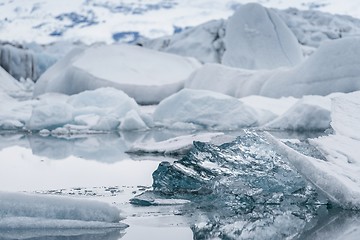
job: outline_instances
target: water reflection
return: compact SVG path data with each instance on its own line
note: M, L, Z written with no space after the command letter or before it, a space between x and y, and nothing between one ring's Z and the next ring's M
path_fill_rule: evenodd
M359 239L360 233L360 212L356 211L349 211L338 209L330 209L330 210L320 215L317 220L317 224L315 226L301 234L298 239L311 240L333 239L350 240L355 240Z
M134 143L143 142L157 142L180 136L195 133L191 131L174 131L163 129L155 129L150 131L128 132L88 135L56 136L41 136L37 134L0 134L0 150L15 146L19 146L31 149L34 155L45 157L49 159L56 160L65 159L71 156L89 160L93 160L106 163L111 163L132 158L133 156L129 156L126 152Z
M44 230L40 229L32 230L22 230L16 229L18 230L0 230L0 240L17 240L21 239L26 240L83 240L116 240L121 238L125 233L122 231L111 229L92 230L88 229L64 230Z

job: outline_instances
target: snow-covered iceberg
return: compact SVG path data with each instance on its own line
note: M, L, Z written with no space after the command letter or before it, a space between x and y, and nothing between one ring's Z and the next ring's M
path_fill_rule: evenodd
M34 91L34 96L49 92L57 92L67 94L75 94L87 90L91 90L102 87L113 87L121 90L141 104L146 104L157 103L164 98L180 90L183 86L185 79L196 69L201 65L197 60L151 50L137 46L125 45L97 45L86 49L82 48L75 49L45 72L36 83Z
M292 67L302 62L303 57L300 46L294 35L279 16L274 11L265 8L256 3L250 3L240 7L228 21L226 27L226 33L224 40L226 49L222 58L222 64L233 67L248 69L272 69L280 67Z
M310 57L302 63L291 69L283 69L285 68L270 70L254 71L228 67L217 64L206 64L189 77L185 84L186 88L213 90L236 97L243 97L251 95L258 95L270 97L279 97L288 96L301 97L305 95L327 95L334 92L352 92L360 89L360 60L358 57L360 53L360 38L356 37L352 38L346 38L327 42L321 45L319 49Z
M118 209L105 203L94 201L76 199L56 196L49 196L21 193L0 192L0 229L42 229L46 228L50 229L101 228L123 228L127 226L119 222L122 219Z

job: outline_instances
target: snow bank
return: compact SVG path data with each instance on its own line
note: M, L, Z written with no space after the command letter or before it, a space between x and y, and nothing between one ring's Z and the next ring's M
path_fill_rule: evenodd
M183 87L184 81L200 64L196 60L159 52L136 46L124 45L114 45L110 46L98 45L85 49L78 49L72 52L61 61L57 63L41 76L35 86L34 97L46 92L58 92L68 94L75 94L87 90L91 90L102 87L112 87L120 89L139 103L146 104L156 103L179 90Z
M251 95L258 95L276 98L286 96L301 97L305 95L327 95L334 92L348 92L355 91L360 89L360 67L359 69L360 60L358 57L360 53L360 38L345 38L324 43L314 54L301 64L291 69L282 69L254 71L232 68L216 64L206 64L189 77L185 84L186 88L213 90L236 97L243 97Z
M360 141L359 139L360 133L358 125L360 117L360 92L355 92L334 98L332 102L332 110L331 114L332 120L331 124L335 130L335 134L310 140L308 141L317 148L326 157L326 161L305 156L279 142L273 139L273 142L278 145L280 150L288 156L288 161L321 191L325 193L328 198L334 203L344 208L356 209L360 209L360 156L359 152L360 146Z
M221 94L209 91L199 90L184 89L179 92L171 96L160 102L153 115L154 121L155 123L173 128L186 128L190 127L199 128L222 129L238 129L242 127L258 126L259 117L256 111L247 106L237 99Z
M288 67L292 67L302 62L302 53L297 40L293 34L283 21L274 11L267 9L256 3L250 3L240 7L228 21L226 26L225 45L226 49L222 59L222 64L234 67L249 69L272 69L284 66Z
M74 199L56 196L44 196L31 194L0 192L0 229L14 229L19 228L23 229L28 228L62 228L102 228L125 227L125 225L120 223L120 214L118 209L105 203L87 200Z
M59 94L46 94L39 97L39 101L35 104L30 118L26 125L27 129L32 130L40 130L45 129L52 130L59 134L72 132L101 131L108 131L117 130L120 125L120 130L131 130L148 128L142 119L147 117L147 115L140 113L140 109L135 100L129 97L123 91L112 88L100 88L92 91L86 91L70 96ZM129 125L129 121L136 119L138 124L133 123Z

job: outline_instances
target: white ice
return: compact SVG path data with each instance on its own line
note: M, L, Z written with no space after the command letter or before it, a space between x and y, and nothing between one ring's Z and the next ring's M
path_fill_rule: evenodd
M91 90L102 87L112 87L120 89L139 103L146 104L157 103L164 98L180 90L183 86L185 79L201 65L197 60L151 50L137 46L125 45L96 45L85 49L77 49L68 54L66 57L54 65L43 74L35 85L34 96L49 92L57 92L67 94L75 94L87 90Z
M221 58L225 49L224 48L223 39L225 35L225 30L226 22L223 20L213 20L195 27L187 29L179 33L159 38L146 40L143 41L143 45L148 48L171 53L177 54L183 56L193 57L197 59L202 62L213 62L217 63L221 61Z
M287 111L280 115L275 119L265 125L265 128L287 130L307 131L320 130L324 130L330 128L331 116L331 99L336 96L341 94L332 94L329 96L305 96L298 101L290 108Z
M77 132L82 133L90 131L112 131L116 130L120 127L121 130L135 130L147 128L147 126L142 119L148 116L141 113L139 107L135 101L120 90L112 88L100 88L92 91L86 91L70 96L54 93L50 93L39 96L39 100L35 105L32 110L31 116L26 125L26 129L31 130L40 130L44 129L53 130L53 134L65 134L71 132L75 133ZM130 126L128 121L136 120L137 124L134 123Z
M360 117L360 91L336 97L332 101L332 107L331 116L332 120L331 124L336 134L309 140L311 144L321 151L326 158L326 160L317 159L303 155L291 149L273 138L272 141L279 146L279 148L287 156L290 163L322 192L328 197L330 201L344 208L353 209L360 209L360 154L358 149L360 148L360 132L358 126L358 120Z
M271 9L267 9L256 3L249 3L239 8L231 18L227 22L224 40L226 49L222 58L222 64L233 67L248 69L272 69L280 67L292 67L302 62L303 57L301 52L300 45L294 35L279 16Z
M209 142L215 138L223 135L225 133L219 132L214 133L208 132L210 133L200 133L189 135L185 135L157 142L134 143L133 146L126 152L130 152L137 153L137 152L144 153L155 153L170 154L174 152L178 152L182 150L188 150L192 145L194 141Z
M127 226L119 222L121 219L119 210L115 207L102 202L93 201L86 199L81 200L79 199L56 196L48 196L32 194L20 193L0 192L0 229L42 229L46 228L59 229L90 228L122 228Z
M217 64L206 64L189 77L185 84L186 88L213 90L236 97L243 97L251 95L258 95L276 98L286 96L301 97L305 95L327 95L336 92L352 92L360 89L360 70L357 66L360 64L360 60L358 57L360 53L360 38L354 37L325 42L314 54L301 64L293 68L287 69L283 68L271 70L254 71L228 67Z
M201 128L234 130L243 127L257 126L259 121L259 116L258 112L243 103L237 99L226 95L214 92L202 90L183 89L179 92L167 98L160 103L153 114L154 123L172 128Z

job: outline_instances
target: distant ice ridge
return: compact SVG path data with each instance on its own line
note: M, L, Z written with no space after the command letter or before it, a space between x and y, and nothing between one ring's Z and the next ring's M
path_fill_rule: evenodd
M0 192L0 229L4 230L9 229L66 229L103 228L123 228L127 226L119 222L121 219L118 209L105 203L87 200L72 199L63 197L45 196L31 194L19 193Z
M341 14L346 14L356 17L360 16L359 8L354 0L350 0L340 3L335 0L327 0L317 3L312 0L281 1L275 0L266 1L260 0L255 1L243 0L226 0L222 1L210 0L200 0L184 1L174 0L170 1L164 0L149 0L145 2L138 0L128 0L120 2L113 2L101 0L93 0L89 1L75 0L65 6L58 2L48 1L39 2L35 0L29 0L25 3L19 0L4 2L0 11L3 18L0 31L2 40L26 42L36 42L42 44L50 43L58 40L83 41L89 44L96 42L112 43L116 41L123 41L132 40L138 36L144 36L151 38L172 34L175 30L197 25L213 19L225 19L230 16L239 5L249 2L257 2L269 7L285 9L289 7L295 7L305 10L311 9ZM319 25L325 26L319 32L305 22L312 21L317 17L312 16L315 10L303 13L298 13L295 20L289 23L299 30L305 23L308 30L308 40L316 42L316 38L326 38L327 33L338 34L334 30L340 25L344 32L353 27L348 17L337 16L332 20L322 25L327 19L328 14L315 13L316 15L325 16L315 20ZM21 31L22 35L17 34ZM342 23L350 23L343 25Z
M185 79L196 69L201 66L197 60L151 50L137 46L123 45L114 45L110 46L102 45L98 45L85 49L77 49L68 54L65 58L58 62L44 73L35 85L34 96L49 92L57 92L67 94L75 94L87 90L93 90L100 87L112 87L120 89L133 98L139 103L146 104L152 104L157 103L166 97L180 90L183 86Z
M300 46L305 57L315 52L317 47L327 40L333 40L341 38L360 36L360 20L349 16L335 15L314 10L300 10L293 8L284 10L272 9L265 10L270 11L275 15L277 15L285 22L280 25L286 25L295 36L300 45L296 47L291 40L293 48L291 52L297 52ZM174 53L184 56L194 57L203 62L208 63L220 63L226 48L224 43L226 38L229 38L228 34L233 35L226 30L228 24L232 20L213 20L172 35L143 41L144 46L162 51ZM256 36L256 31L251 31L248 27L243 30ZM272 4L261 2L268 7ZM235 22L235 27L239 27L239 23ZM241 11L242 6L238 6L239 11ZM246 40L242 34L241 39ZM251 16L244 20L250 20ZM235 34L239 34L240 30L238 30ZM283 26L282 29L287 28Z

